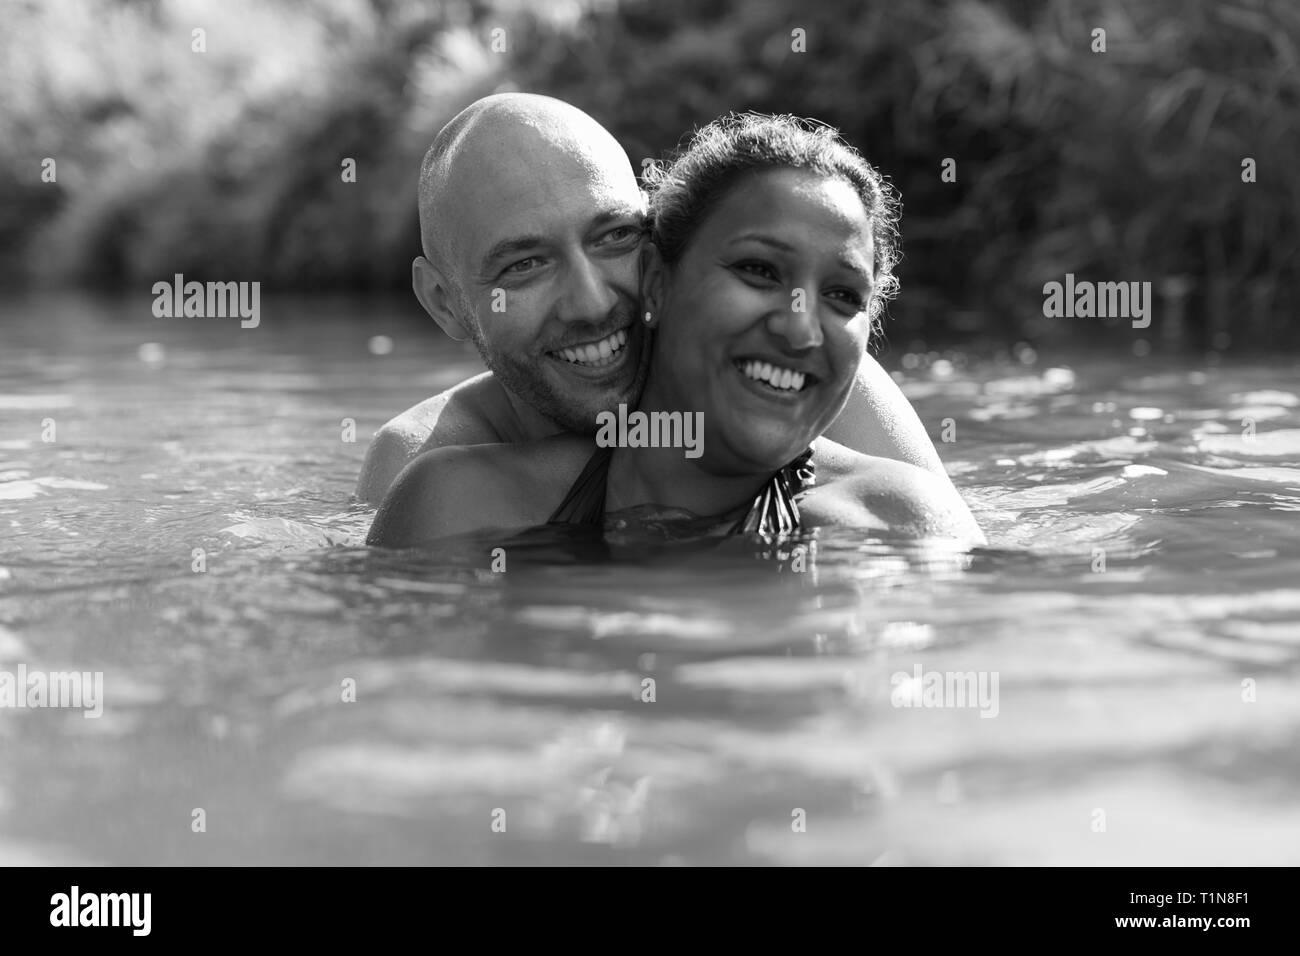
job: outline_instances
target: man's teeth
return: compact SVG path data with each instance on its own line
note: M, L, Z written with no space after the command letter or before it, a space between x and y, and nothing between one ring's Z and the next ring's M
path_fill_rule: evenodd
M558 350L554 353L570 363L593 367L601 367L613 363L627 342L628 334L626 329L622 329L597 342Z
M772 365L768 363L755 360L747 360L740 364L740 369L745 376L753 380L762 382L776 389L786 391L801 391L805 384L806 377L805 373Z

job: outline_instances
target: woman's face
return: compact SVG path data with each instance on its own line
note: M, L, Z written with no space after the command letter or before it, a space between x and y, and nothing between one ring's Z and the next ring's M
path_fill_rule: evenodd
M804 170L781 168L758 172L741 179L706 216L675 265L665 268L653 254L645 275L645 301L658 320L649 384L661 409L703 412L703 465L719 475L774 471L794 458L828 427L844 406L866 347L871 325L866 311L872 288L873 250L870 219L854 188L847 181Z

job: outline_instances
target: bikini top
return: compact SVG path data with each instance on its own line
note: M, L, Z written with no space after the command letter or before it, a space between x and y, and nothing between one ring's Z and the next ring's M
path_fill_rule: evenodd
M758 533L768 535L792 534L800 529L800 517L797 498L815 485L815 471L811 447L774 474L764 485L748 509L729 530L727 534ZM548 519L548 524L590 526L603 527L608 472L614 446L596 449L560 504Z

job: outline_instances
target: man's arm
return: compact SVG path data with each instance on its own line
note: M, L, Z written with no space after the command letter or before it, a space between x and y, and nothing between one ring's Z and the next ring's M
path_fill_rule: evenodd
M896 460L917 466L948 481L948 477L936 451L918 415L897 384L870 354L864 356L848 401L842 411L825 434L831 440L863 454Z
M813 493L801 503L801 512L806 511L812 524L886 530L912 536L956 539L972 546L987 544L984 536L968 507L949 479L908 463L877 457L867 457L823 438L815 447L819 479Z
M416 405L392 419L377 431L365 455L355 494L359 501L378 505L403 468L422 451L441 447L495 443L501 441L483 410L482 394L490 387L492 373L484 372Z
M954 538L972 546L985 546L987 541L966 503L959 495L946 475L942 477L907 464L892 462L874 474L854 476L858 500L867 508L876 513L888 516L889 526L902 532L925 537Z

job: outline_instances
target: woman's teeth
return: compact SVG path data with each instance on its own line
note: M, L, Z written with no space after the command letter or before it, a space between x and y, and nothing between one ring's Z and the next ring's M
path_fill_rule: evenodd
M805 373L776 366L755 360L747 360L738 364L743 374L752 380L763 382L773 388L783 391L799 391L804 388L806 377Z
M558 350L554 353L570 363L593 367L602 367L613 363L627 342L628 334L626 329L622 329L597 342Z

